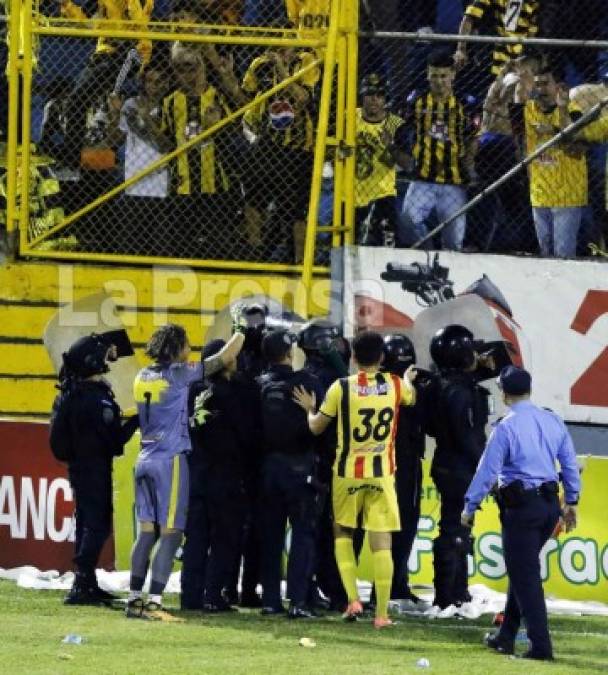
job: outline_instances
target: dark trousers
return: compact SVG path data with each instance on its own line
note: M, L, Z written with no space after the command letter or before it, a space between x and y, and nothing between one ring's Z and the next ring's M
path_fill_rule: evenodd
M242 539L243 525L246 506L246 498L241 483L233 478L227 479L209 472L207 476L207 483L205 501L207 508L209 528L209 551L206 570L204 601L216 604L222 601L222 590L231 582L231 574L238 556L240 544Z
M361 245L372 246L383 246L390 247L394 246L397 220L396 201L395 196L388 196L372 201L367 205L356 209L355 217L357 240Z
M392 554L394 566L394 573L391 592L391 599L408 598L410 593L408 563L412 547L416 536L420 514L422 479L422 463L420 457L416 454L412 453L399 459L395 479L401 522L401 531L393 533L392 542Z
M190 475L190 490L188 506L188 513L182 557L181 586L181 609L202 609L209 544L209 521L205 496L203 468L195 453L188 455L188 459Z
M504 620L500 629L499 638L505 642L513 642L523 617L525 622L532 651L542 655L549 655L553 652L548 629L546 608L541 578L539 555L543 546L553 531L558 521L560 508L557 497L546 498L539 495L520 506L513 508L505 508L502 514L502 529L503 549L509 584Z
M112 529L112 468L111 459L96 459L69 463L69 478L74 497L76 529L75 534L75 554L73 560L78 574L89 579L94 578L98 560L105 542Z
M472 552L472 540L469 529L461 525L460 519L464 506L464 496L472 478L472 474L439 469L433 469L432 476L441 499L439 527L439 535L433 542L434 583L435 591L435 604L442 608L469 600L468 589L468 554Z
M306 482L313 469L312 457L296 458L274 454L265 459L262 471L261 519L263 536L262 547L262 564L263 606L268 607L278 607L281 603L280 588L282 555L284 548L287 520L291 525L291 541L287 570L287 595L293 604L301 604L307 601L314 560L315 531L317 523L316 506L316 493Z

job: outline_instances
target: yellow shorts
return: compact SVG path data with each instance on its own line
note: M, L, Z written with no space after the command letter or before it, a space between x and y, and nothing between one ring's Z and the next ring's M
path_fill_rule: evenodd
M362 513L362 526L366 531L385 532L399 531L401 527L394 477L390 476L379 478L364 478L360 479L346 478L334 475L332 488L333 492L332 497L334 521L341 526L354 529L358 526L358 516Z

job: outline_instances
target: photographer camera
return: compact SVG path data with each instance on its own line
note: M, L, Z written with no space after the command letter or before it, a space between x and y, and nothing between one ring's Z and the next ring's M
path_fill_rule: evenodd
M101 335L93 334L77 340L63 355L63 366L59 374L59 393L54 402L50 426L50 445L55 458L68 464L68 474L75 501L75 554L73 559L76 569L74 583L63 603L69 605L87 605L110 604L116 597L99 588L95 570L104 544L112 529L112 462L114 457L122 455L124 446L139 425L138 416L134 415L122 425L120 407L116 404L111 386L103 375L109 371L108 361L117 361L118 349Z

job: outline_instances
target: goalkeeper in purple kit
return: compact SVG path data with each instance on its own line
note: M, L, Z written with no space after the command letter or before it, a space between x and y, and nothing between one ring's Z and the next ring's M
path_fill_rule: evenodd
M238 308L234 315L234 334L221 351L201 362L189 362L190 346L185 330L177 324L168 324L155 331L147 346L146 353L155 363L140 370L134 382L134 397L137 404L141 430L141 446L135 470L135 498L138 535L132 550L130 588L126 611L127 617L162 618L162 595L172 569L175 554L181 543L186 523L189 486L189 476L186 455L192 451L188 430L187 404L189 385L193 382L220 370L237 356L243 345L246 326ZM160 540L151 564L151 580L148 598L145 603L142 592L150 560L151 552L158 539Z

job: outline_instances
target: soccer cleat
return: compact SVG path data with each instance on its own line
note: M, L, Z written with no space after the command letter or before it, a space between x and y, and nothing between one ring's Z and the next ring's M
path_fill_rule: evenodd
M141 618L144 610L144 602L142 598L135 598L127 601L127 604L125 610L125 614L127 618Z
M390 618L386 617L374 617L374 628L380 630L388 627L392 627L396 624Z
M349 603L345 611L342 616L343 620L351 622L355 621L363 615L363 608L362 604L358 599Z
M487 647L501 654L510 655L514 654L514 644L505 641L501 641L496 633L487 633L484 637L484 642Z
M165 610L163 608L160 604L149 600L145 605L140 618L147 620L158 621L171 623L180 622L184 622L184 619L179 618Z

